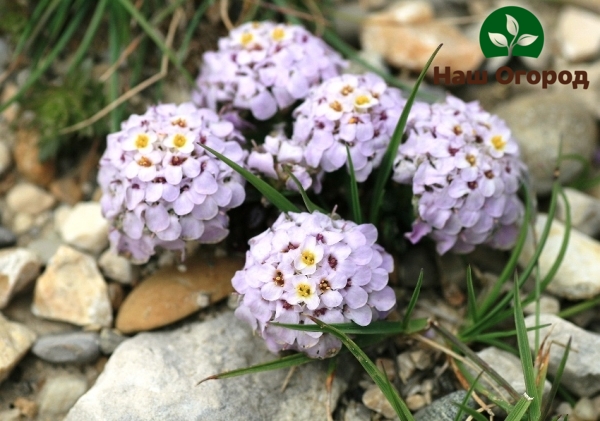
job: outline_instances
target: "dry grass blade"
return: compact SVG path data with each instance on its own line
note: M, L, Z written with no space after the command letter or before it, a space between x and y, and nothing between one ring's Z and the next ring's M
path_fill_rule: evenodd
M106 82L109 78L126 59L136 50L139 45L145 34L140 34L133 39L130 43L123 51L115 63L112 64L99 78L99 82Z
M219 9L221 19L223 23L229 31L233 30L235 27L229 16L228 12L229 6L229 1L227 0L220 0Z

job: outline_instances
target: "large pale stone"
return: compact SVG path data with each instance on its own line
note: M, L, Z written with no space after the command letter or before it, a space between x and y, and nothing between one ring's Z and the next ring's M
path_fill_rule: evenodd
M121 332L128 333L148 330L167 325L183 318L198 310L224 298L232 292L231 280L236 271L243 267L243 259L237 258L218 258L211 262L199 256L190 259L185 272L181 272L176 267L168 267L161 269L138 285L127 297L121 306L117 315L116 326Z
M565 347L569 339L572 339L570 353L560 383L579 396L587 397L595 395L600 389L600 364L596 363L600 360L600 335L586 331L571 323L553 315L540 314L539 325L550 325L539 330L539 338L546 338L546 343L551 344L548 373L555 375L564 353ZM532 315L524 319L527 327L536 326L536 316ZM529 331L528 334L530 346L532 350L535 343L535 331Z
M579 8L570 6L564 8L560 15L557 28L557 38L561 48L562 56L571 62L585 61L594 57L600 52L600 16L592 12Z
M0 309L4 308L8 304L10 299L18 292L24 289L33 282L40 273L41 262L37 255L31 251L23 248L13 248L0 251Z
M27 352L33 343L36 337L35 333L23 325L7 320L0 312L0 382L5 380L16 365Z
M108 243L108 236L109 222L101 215L101 208L99 202L81 202L74 206L59 228L60 234L65 242L78 248L93 253L99 253L107 247Z
M254 334L246 324L236 319L232 312L226 312L209 321L191 323L173 331L145 332L121 344L111 357L93 387L80 398L68 414L65 421L169 421L195 420L228 421L236 420L255 421L275 420L280 421L323 420L327 418L327 402L329 396L326 390L327 362L316 362L300 366L296 369L284 391L280 389L289 370L278 370L219 380L210 380L197 385L200 380L223 371L247 367L275 359L266 349L264 341ZM331 407L335 409L337 399L346 387L354 367L351 360L343 360L332 384Z
M112 322L112 311L105 282L97 267L93 258L68 246L61 246L51 260L45 271L39 278L36 284L32 311L35 315L51 319L65 321L82 326L91 325L110 326Z
M25 213L31 215L36 215L50 208L54 205L55 201L54 197L44 190L30 183L20 183L15 186L8 192L6 197L7 205L16 213Z
M447 65L451 72L458 71L466 72L477 69L483 61L484 57L478 44L470 40L456 28L440 21L436 21L413 24L390 23L391 17L376 15L365 19L361 35L362 49L369 51L374 51L382 55L391 65L410 69L414 71L421 71L435 50L440 44L444 44L436 56L428 71L431 77L434 73L434 68L439 67L442 73Z
M547 287L547 291L559 297L574 300L589 299L600 293L600 250L600 243L572 228L564 259L553 279ZM539 259L540 274L543 279L555 262L562 244L564 235L564 226L561 222L553 220L547 241ZM530 231L519 260L519 264L525 267L533 256L535 250L532 233ZM547 220L547 214L538 214L535 226L536 237L539 239Z
M590 236L594 236L600 232L600 200L574 189L566 188L564 190L569 204L571 216L571 222L572 226L582 233ZM557 219L564 222L566 219L566 208L563 200L558 200L556 214Z

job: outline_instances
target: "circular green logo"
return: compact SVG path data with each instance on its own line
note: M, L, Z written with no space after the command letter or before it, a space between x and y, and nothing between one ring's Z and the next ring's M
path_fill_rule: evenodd
M486 58L502 56L524 56L537 58L542 50L544 42L544 35L542 26L538 19L530 12L523 8L515 6L508 6L496 10L489 15L483 23L479 36L480 46Z

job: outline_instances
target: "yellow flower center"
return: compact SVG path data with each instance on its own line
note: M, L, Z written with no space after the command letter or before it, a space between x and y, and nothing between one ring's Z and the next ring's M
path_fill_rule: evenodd
M497 136L493 136L491 140L492 144L496 150L503 150L506 144L506 142L501 135L495 135Z
M356 105L361 106L370 103L370 99L368 96L364 95L359 95L361 96L356 97L355 102Z
M246 32L241 36L241 37L240 41L243 46L246 46L252 42L254 38L254 36L252 33Z
M466 158L467 162L472 166L474 166L476 163L476 159L474 155L468 154L467 153Z
M352 86L347 85L343 87L341 91L341 94L345 96L353 92L353 90L354 90Z
M178 126L182 128L183 128L187 127L187 123L186 120L180 117L177 118L170 123L174 126Z
M315 262L315 254L310 251L303 251L301 255L302 262L307 265L310 266L314 264Z
M319 284L319 288L322 293L323 293L331 289L329 282L325 279L322 279Z
M139 166L145 167L149 167L153 164L152 163L147 157L141 157L137 162Z
M187 142L187 140L185 136L181 134L177 134L174 136L173 143L175 147L180 148L184 146Z
M275 28L272 33L272 38L276 41L281 41L285 36L285 32L283 28L277 27L279 28Z
M358 122L358 118L353 116L354 117L352 117L348 120L348 124L356 124Z
M338 112L342 111L342 105L336 100L329 104L329 105L334 111Z
M147 134L138 134L135 143L136 148L141 149L147 147L149 143L149 138Z
M304 298L310 297L311 293L311 286L308 284L301 283L296 286L296 290L298 295Z
M456 135L459 135L463 133L462 127L460 125L456 125L453 130Z

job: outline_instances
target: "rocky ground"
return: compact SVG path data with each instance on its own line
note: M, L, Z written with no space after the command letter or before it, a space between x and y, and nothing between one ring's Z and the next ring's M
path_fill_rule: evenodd
M260 338L254 337L247 326L233 317L232 274L243 265L243 259L219 248L194 250L185 266L168 253L139 268L108 249L108 224L102 216L94 177L100 151L93 149L66 168L50 161L41 164L37 158L39 133L25 126L15 127L20 106L16 104L3 112L0 128L0 421L35 420L290 420L327 419L330 409L336 421L394 420L394 411L379 390L352 358L342 358L330 391L327 387L327 364L319 362L303 366L290 373L285 370L196 384L209 375L274 359ZM600 8L594 1L522 3L541 19L547 35L543 57L510 62L525 69L586 70L590 84L587 90L557 83L545 91L539 86L495 84L453 89L460 98L481 101L484 107L505 119L519 142L541 205L536 227L538 236L545 223L547 202L560 141L565 154L579 154L597 171L600 109ZM363 57L377 65L420 71L436 44L445 43L438 61L466 70L481 68L495 69L504 64L503 58L484 61L477 40L481 18L505 2L478 1L474 2L409 1L391 8L385 0L368 0L341 3L335 27L350 41L360 40ZM563 383L578 403L558 402L557 414L570 413L569 421L600 420L600 354L600 314L594 306L565 320L557 316L563 308L600 296L600 186L584 191L567 188L574 226L565 259L541 301L542 322L554 325L540 332L559 345L572 336L574 352L566 365ZM409 299L420 269L425 268L424 288L414 316L435 318L452 330L459 326L465 313L465 264L471 264L480 286L489 285L497 277L507 256L483 248L464 259L454 256L435 257L428 248L413 247L397 263L394 286L401 304ZM419 420L449 420L465 394L439 348L415 338L399 338L388 346L369 351L393 378L399 377L400 392ZM495 347L475 351L521 393L525 388L519 359ZM557 256L564 230L565 206L560 203L539 267L544 277ZM561 164L561 179L568 184L581 174L581 163L572 159ZM550 355L550 373L555 372L562 350L556 345ZM0 70L7 65L8 43L0 38ZM524 265L533 255L533 239L529 240L519 262ZM19 80L4 84L2 98L9 98L18 86ZM536 324L531 315L526 324Z

